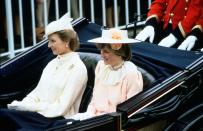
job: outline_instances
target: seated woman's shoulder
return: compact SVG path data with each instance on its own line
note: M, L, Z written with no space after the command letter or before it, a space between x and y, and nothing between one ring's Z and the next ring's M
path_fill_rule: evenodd
M74 63L76 66L78 68L87 70L85 63L81 60L76 63Z
M97 66L101 67L105 66L104 60L99 60L97 64Z
M137 67L133 62L129 61L125 61L124 63L124 67L128 70L131 71L135 70L133 71L137 71Z

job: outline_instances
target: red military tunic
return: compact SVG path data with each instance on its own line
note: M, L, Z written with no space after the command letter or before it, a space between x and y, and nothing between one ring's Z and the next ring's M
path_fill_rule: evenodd
M197 21L195 27L192 29L196 28L198 28L202 31L200 32L203 32L203 9L202 7L201 14L201 15Z
M165 29L168 25L170 23L172 24L172 28L173 30L178 26L180 31L184 38L191 30L193 26L194 28L195 23L198 19L200 15L202 6L203 0L156 0L151 4L150 11L148 12L148 16L147 20L153 17L156 17L157 21L158 22L162 21L163 23L163 29Z

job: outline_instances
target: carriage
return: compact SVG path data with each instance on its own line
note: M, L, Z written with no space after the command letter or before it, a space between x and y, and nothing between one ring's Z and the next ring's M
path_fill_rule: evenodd
M203 53L192 51L184 51L171 48L162 47L146 42L142 42L138 43L130 44L132 51L132 62L136 64L143 77L144 85L143 91L117 106L117 111L81 121L74 121L70 123L52 128L46 130L113 130L117 131L124 130L135 130L149 128L156 125L156 129L163 130L163 129L170 130L179 128L182 129L198 129L203 121L203 97L201 95L203 84ZM1 108L6 107L6 105L15 99L20 100L27 94L36 87L43 69L50 60L54 58L54 57L50 49L47 48L48 40L46 39L26 51L19 54L15 57L1 64L1 72L0 81L1 85L0 92L0 96ZM89 22L86 18L80 18L72 22L74 28L78 34L81 44L78 52L88 71L88 80L86 88L81 101L79 112L85 112L90 101L94 85L94 71L97 63L101 58L99 50L96 48L95 44L88 43L87 40L100 36L102 27L94 23Z

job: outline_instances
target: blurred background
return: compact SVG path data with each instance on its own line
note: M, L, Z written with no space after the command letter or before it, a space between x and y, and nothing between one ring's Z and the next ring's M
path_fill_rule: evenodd
M59 18L67 12L70 12L72 18L76 19L82 17L88 18L91 22L110 28L115 27L123 29L127 27L129 29L134 27L134 23L135 21L138 27L143 25L145 17L152 0L1 0L0 7L1 20L0 23L0 57L1 63L6 60L13 57L20 52L24 51L31 47L35 45L43 39L44 31L44 27L50 22ZM132 38L134 34L130 34Z

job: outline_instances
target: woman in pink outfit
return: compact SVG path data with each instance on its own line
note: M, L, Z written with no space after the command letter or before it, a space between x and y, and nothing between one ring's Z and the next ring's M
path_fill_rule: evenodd
M102 37L96 38L88 41L93 43L97 43L97 47L101 50L101 55L103 59L98 62L95 72L95 82L92 99L90 103L86 112L84 113L79 113L70 118L81 120L100 115L107 113L116 112L116 106L142 91L143 87L143 81L141 73L137 69L136 65L130 61L131 57L131 50L128 44L137 42L133 39L129 39L126 30L111 29L109 30L102 30Z

